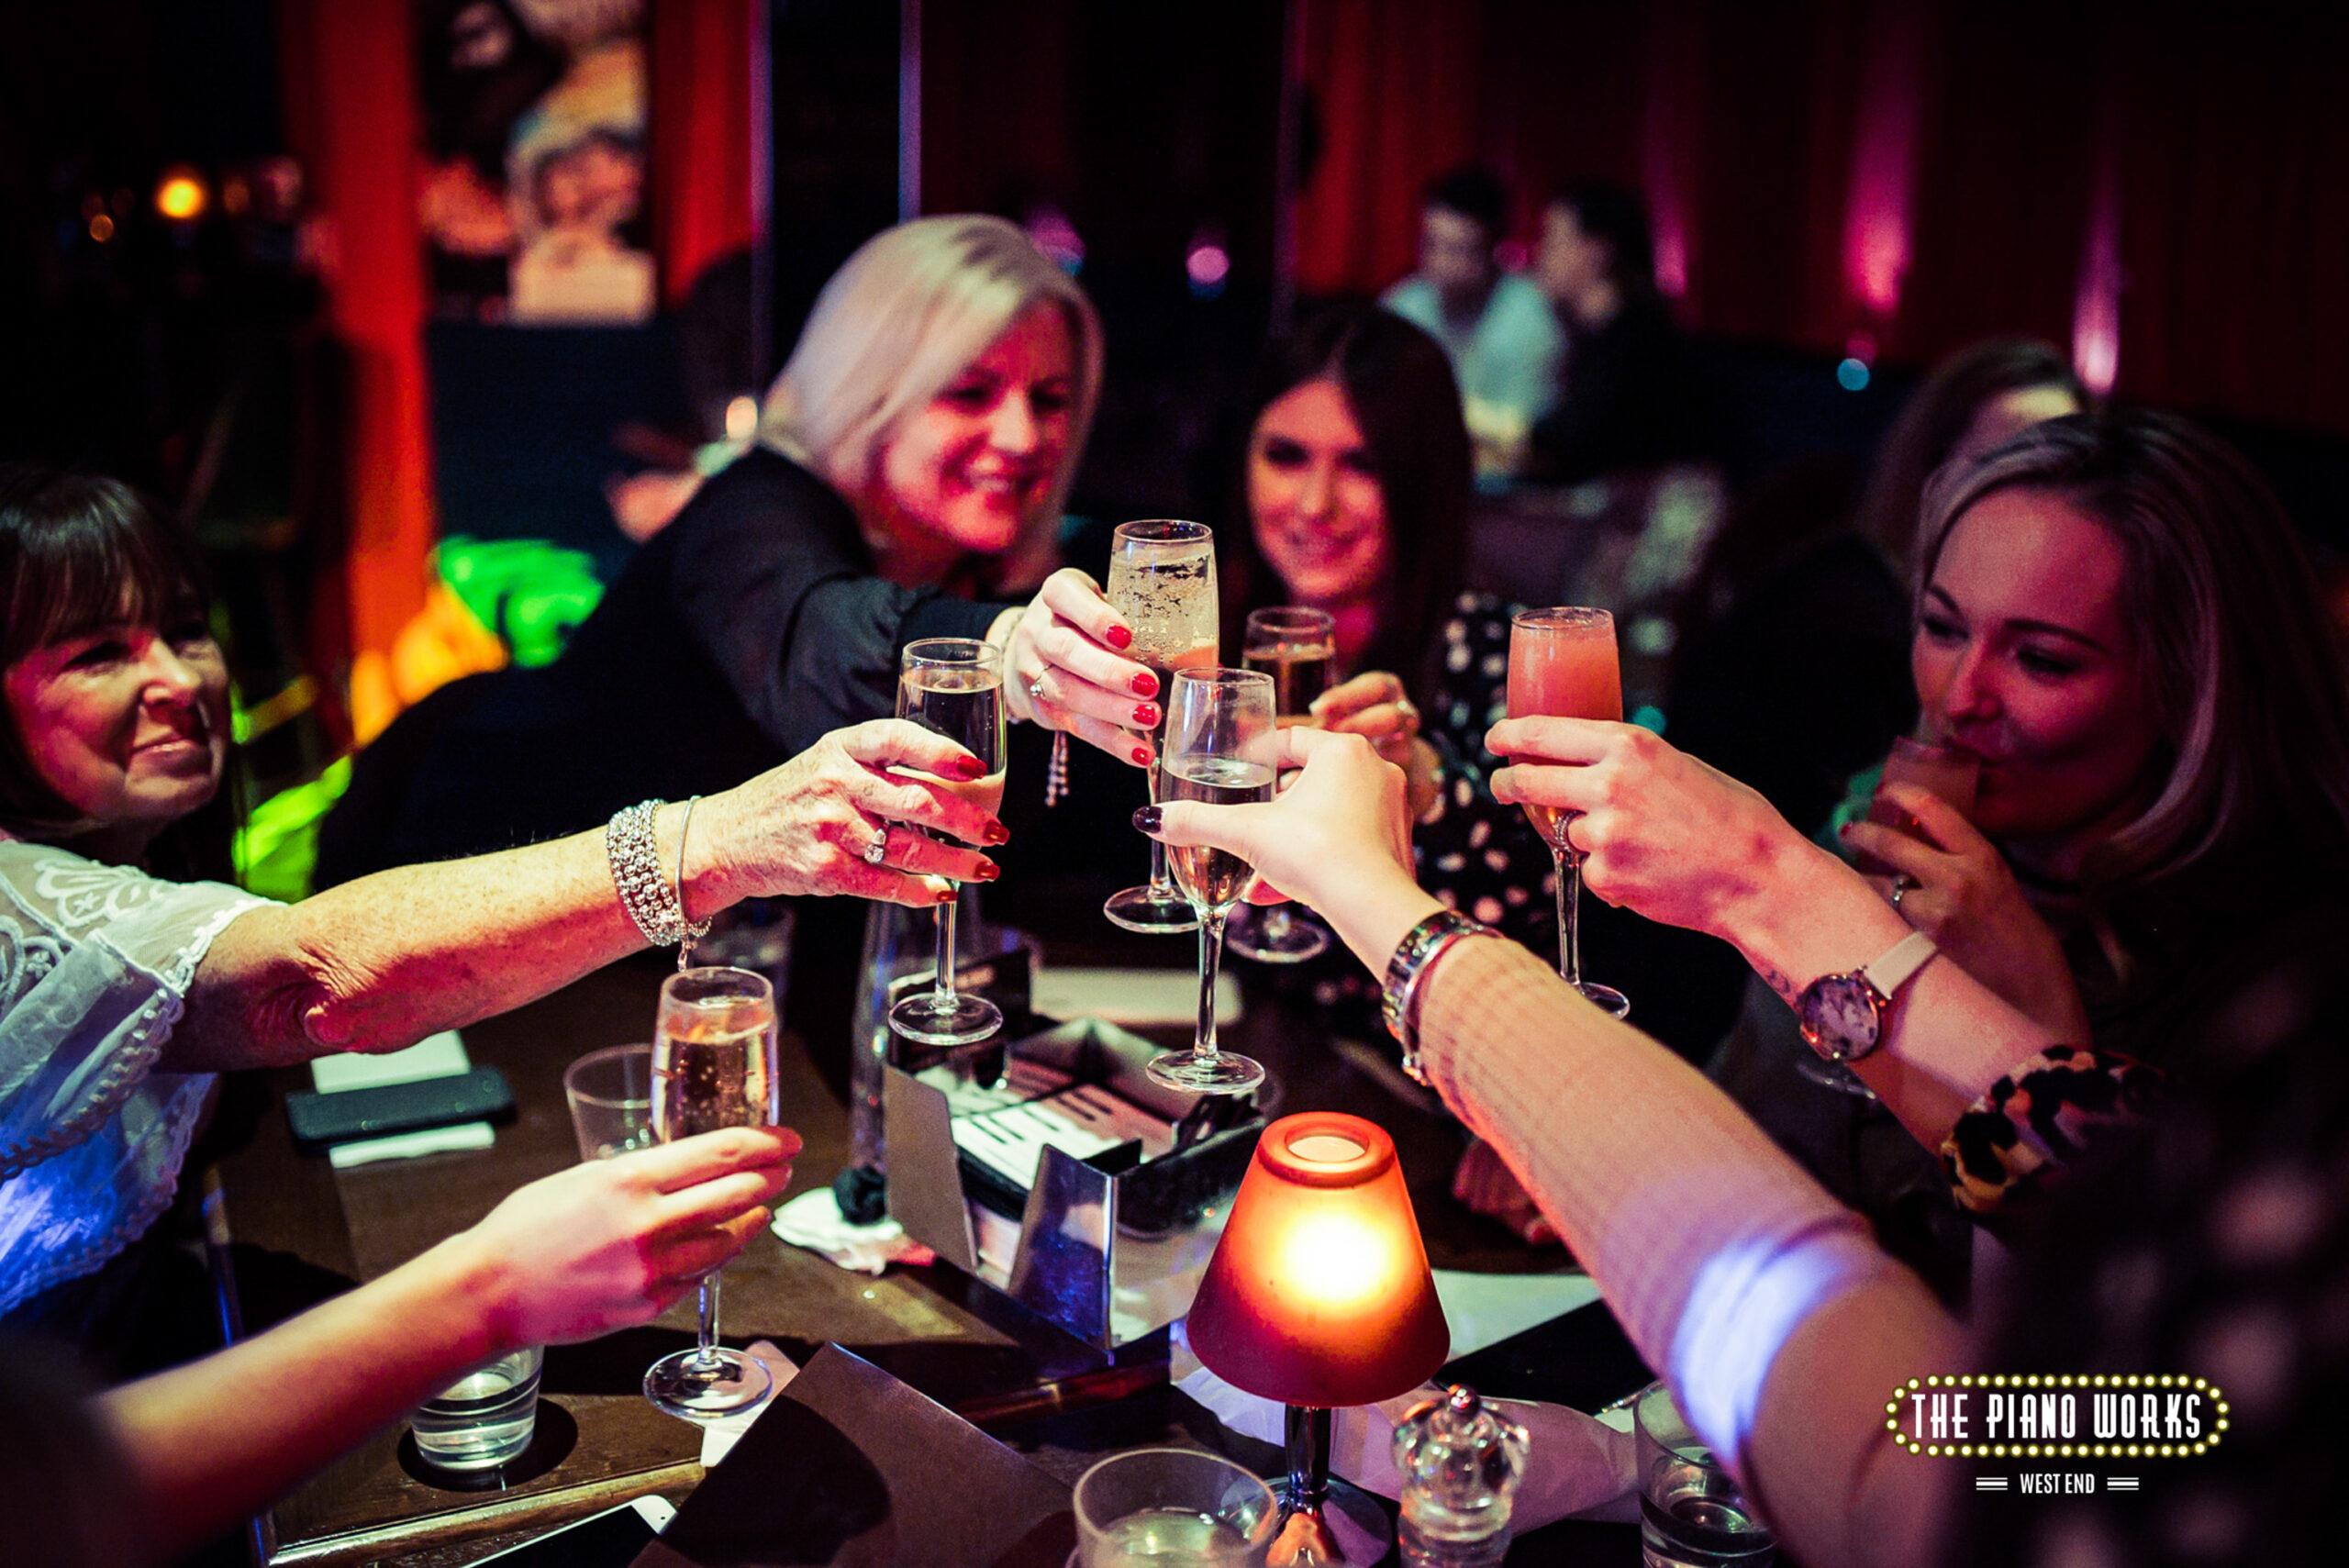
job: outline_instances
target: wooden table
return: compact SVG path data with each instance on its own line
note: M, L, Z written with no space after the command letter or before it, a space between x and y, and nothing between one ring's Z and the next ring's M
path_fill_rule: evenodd
M320 1294L377 1276L479 1218L514 1188L578 1158L559 1078L566 1063L590 1050L646 1037L664 961L651 954L601 972L534 1006L464 1031L474 1062L501 1068L512 1084L519 1113L489 1151L431 1156L340 1172L294 1149L273 1105L249 1142L212 1169L206 1204L217 1277L251 1333ZM689 1294L655 1325L547 1351L539 1440L495 1491L451 1491L403 1462L404 1430L383 1434L336 1462L256 1522L256 1554L265 1563L462 1564L560 1523L651 1492L679 1499L700 1480L699 1429L654 1410L638 1388L645 1365L692 1340L696 1308ZM873 1280L764 1236L727 1270L722 1324L729 1340L769 1338L798 1360L832 1340L950 1406L1101 1364L1100 1356L947 1268L897 1269ZM1265 1061L1283 1088L1281 1109L1341 1108L1371 1116L1395 1136L1437 1266L1529 1272L1558 1268L1559 1254L1525 1250L1498 1227L1465 1215L1447 1196L1461 1135L1446 1116L1369 1051L1334 1051L1293 1008L1273 1001L1252 1006L1229 1043ZM805 1138L792 1192L826 1183L847 1160L847 1114L788 1039L782 1062L785 1117ZM1157 943L1153 957L1186 958L1188 942ZM1041 1429L1020 1446L1051 1449L1060 1440ZM305 1086L306 1073L277 1074L276 1091Z

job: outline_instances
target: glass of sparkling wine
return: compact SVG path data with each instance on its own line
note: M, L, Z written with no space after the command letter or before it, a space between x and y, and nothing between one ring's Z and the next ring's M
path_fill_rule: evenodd
M1256 1475L1219 1456L1195 1451L1161 1448L1120 1453L1097 1462L1080 1478L1073 1495L1079 1529L1081 1568L1242 1568L1264 1563L1279 1518L1270 1488Z
M729 1126L774 1126L779 1121L776 1080L778 1018L773 988L766 977L740 968L697 967L671 975L662 984L653 1045L652 1113L655 1134L664 1143ZM642 1385L648 1398L664 1411L686 1419L710 1419L756 1405L772 1390L772 1376L759 1361L717 1344L720 1276L713 1271L700 1282L697 1346L662 1358L647 1370Z
M1275 722L1280 727L1315 724L1311 705L1335 683L1334 620L1327 612L1304 606L1280 606L1252 611L1247 618L1242 654L1243 667L1270 674L1274 678ZM1319 956L1330 947L1330 935L1318 922L1285 904L1260 909L1244 904L1234 909L1227 929L1227 946L1241 955L1262 962L1296 963Z
M1622 709L1620 667L1612 614L1603 609L1568 606L1523 610L1512 619L1508 679L1508 706L1509 717L1558 717L1621 722ZM1562 977L1589 1000L1619 1018L1629 1013L1629 1000L1618 990L1581 979L1578 929L1581 857L1567 835L1573 813L1528 803L1523 810L1552 853L1555 869Z
M974 782L920 775L925 782L965 799L993 816L999 813L1005 787L1005 730L1000 649L971 639L927 639L909 643L902 654L896 714L961 745L981 762L986 772ZM899 1001L889 1012L890 1028L900 1035L928 1045L960 1045L985 1040L998 1031L1004 1019L998 1007L985 997L960 992L955 984L955 901L938 906L936 962L932 987Z
M1127 656L1146 665L1157 677L1160 723L1149 738L1162 750L1174 671L1216 664L1218 653L1218 603L1212 531L1204 525L1183 520L1159 519L1127 522L1115 530L1107 591L1108 601L1133 630L1134 641ZM1115 893L1103 906L1106 917L1123 929L1147 934L1169 934L1195 929L1198 922L1192 907L1169 880L1166 850L1152 840L1149 884ZM1152 803L1160 798L1161 772L1153 767L1149 781Z
M1160 767L1159 799L1241 805L1271 800L1277 773L1273 677L1262 672L1211 667L1176 670L1167 698L1168 717ZM1205 845L1171 850L1168 856L1175 884L1196 910L1200 936L1200 997L1193 1051L1163 1052L1148 1064L1149 1074L1163 1084L1197 1094L1237 1094L1262 1083L1265 1070L1252 1059L1220 1052L1217 1044L1216 984L1226 918L1253 880L1253 867L1234 853Z

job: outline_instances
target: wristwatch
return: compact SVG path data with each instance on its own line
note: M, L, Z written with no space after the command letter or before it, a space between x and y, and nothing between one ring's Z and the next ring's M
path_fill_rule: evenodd
M1795 1002L1803 1038L1824 1061L1839 1064L1865 1057L1878 1048L1884 1018L1893 996L1939 951L1929 936L1920 930L1909 935L1873 962L1857 971L1818 977L1806 985Z

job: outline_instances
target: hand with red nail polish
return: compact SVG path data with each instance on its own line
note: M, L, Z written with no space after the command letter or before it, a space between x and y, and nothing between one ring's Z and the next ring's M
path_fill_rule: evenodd
M1033 602L998 616L987 640L1004 650L1004 691L1007 709L1015 720L1033 722L1072 736L1139 767L1150 759L1133 746L1133 729L1154 728L1160 717L1156 708L1137 707L1135 698L1154 699L1161 695L1161 681L1130 654L1136 637L1090 577L1074 569L1063 569L1047 579Z

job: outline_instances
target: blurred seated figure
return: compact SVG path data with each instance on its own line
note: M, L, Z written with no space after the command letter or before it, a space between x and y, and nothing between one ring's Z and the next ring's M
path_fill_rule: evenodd
M993 868L979 853L907 829L889 838L879 862L864 854L880 823L921 824L967 844L1001 841L998 823L944 787L887 777L892 762L942 778L971 775L978 762L941 737L892 718L827 736L789 762L698 803L648 803L607 829L488 857L391 870L288 906L228 886L228 678L192 548L118 483L25 469L0 479L0 1324L83 1343L96 1361L129 1361L159 1338L152 1264L175 1257L164 1217L224 1071L295 1064L332 1051L387 1051L533 999L750 895L844 893L928 906L944 891L932 874L966 878Z
M1550 484L1575 484L1605 474L1649 470L1709 456L1716 448L1711 389L1656 288L1650 218L1640 196L1619 186L1587 183L1563 188L1545 206L1534 278L1563 323L1567 340L1564 382L1553 406L1533 426L1524 477Z
M2204 1051L2231 1057L2234 1079L2191 1095L2133 1095L2052 1118L2015 1090L2016 1079L2065 1073L2125 1087L2125 1065L2071 1050L1933 949L1850 869L1778 824L1760 798L1631 726L1532 718L1495 738L1551 758L1497 775L1500 795L1572 807L1594 890L1731 940L1805 1017L1865 1045L1852 1064L1897 1104L1919 1140L1981 1151L2013 1180L1981 1184L1967 1159L1949 1158L1947 1184L1999 1218L2018 1264L1977 1328L1969 1328L1705 1078L1575 994L1538 959L1443 910L1407 873L1400 778L1357 738L1285 730L1283 760L1304 764L1291 789L1261 806L1169 803L1145 818L1163 842L1226 849L1319 911L1384 986L1408 1062L1492 1146L1588 1269L1613 1315L1794 1558L1815 1567L2031 1561L2050 1538L2010 1507L1966 1506L1960 1468L1919 1463L1887 1439L1883 1394L1935 1367L1946 1372L2207 1370L2233 1405L2227 1441L2194 1460L2194 1506L2165 1511L2076 1498L2059 1538L2090 1562L2181 1562L2253 1558L2259 1540L2313 1538L2329 1518L2329 1501L2297 1462L2328 1446L2334 1396L2349 1388L2349 1345L2337 1331L2337 1262L2349 1234L2349 1192L2336 1146L2349 1099L2339 910L2263 950L2228 1006L2201 1023ZM1906 950L1909 963L1884 1004L1842 1015L1834 986ZM1574 1463L1587 1449L1535 1449L1532 1465Z
M1528 433L1553 401L1564 346L1554 316L1533 280L1502 270L1495 249L1508 229L1508 198L1505 185L1489 170L1469 165L1442 174L1429 183L1422 199L1417 272L1392 286L1381 299L1386 307L1431 334L1452 360L1480 474L1514 474L1523 464Z
M1153 676L1116 651L1123 628L1089 578L1073 570L1053 573L1028 604L987 602L996 588L1040 575L1097 397L1102 363L1098 320L1081 289L1014 226L992 217L937 217L898 226L868 241L832 277L766 401L754 445L712 478L635 555L553 664L461 680L406 712L356 762L351 788L323 830L317 876L325 885L390 864L529 843L596 824L634 800L711 792L805 749L829 728L893 712L900 650L926 636L976 637L1003 648L1007 708L1139 765L1150 757L1136 704L1157 696Z

